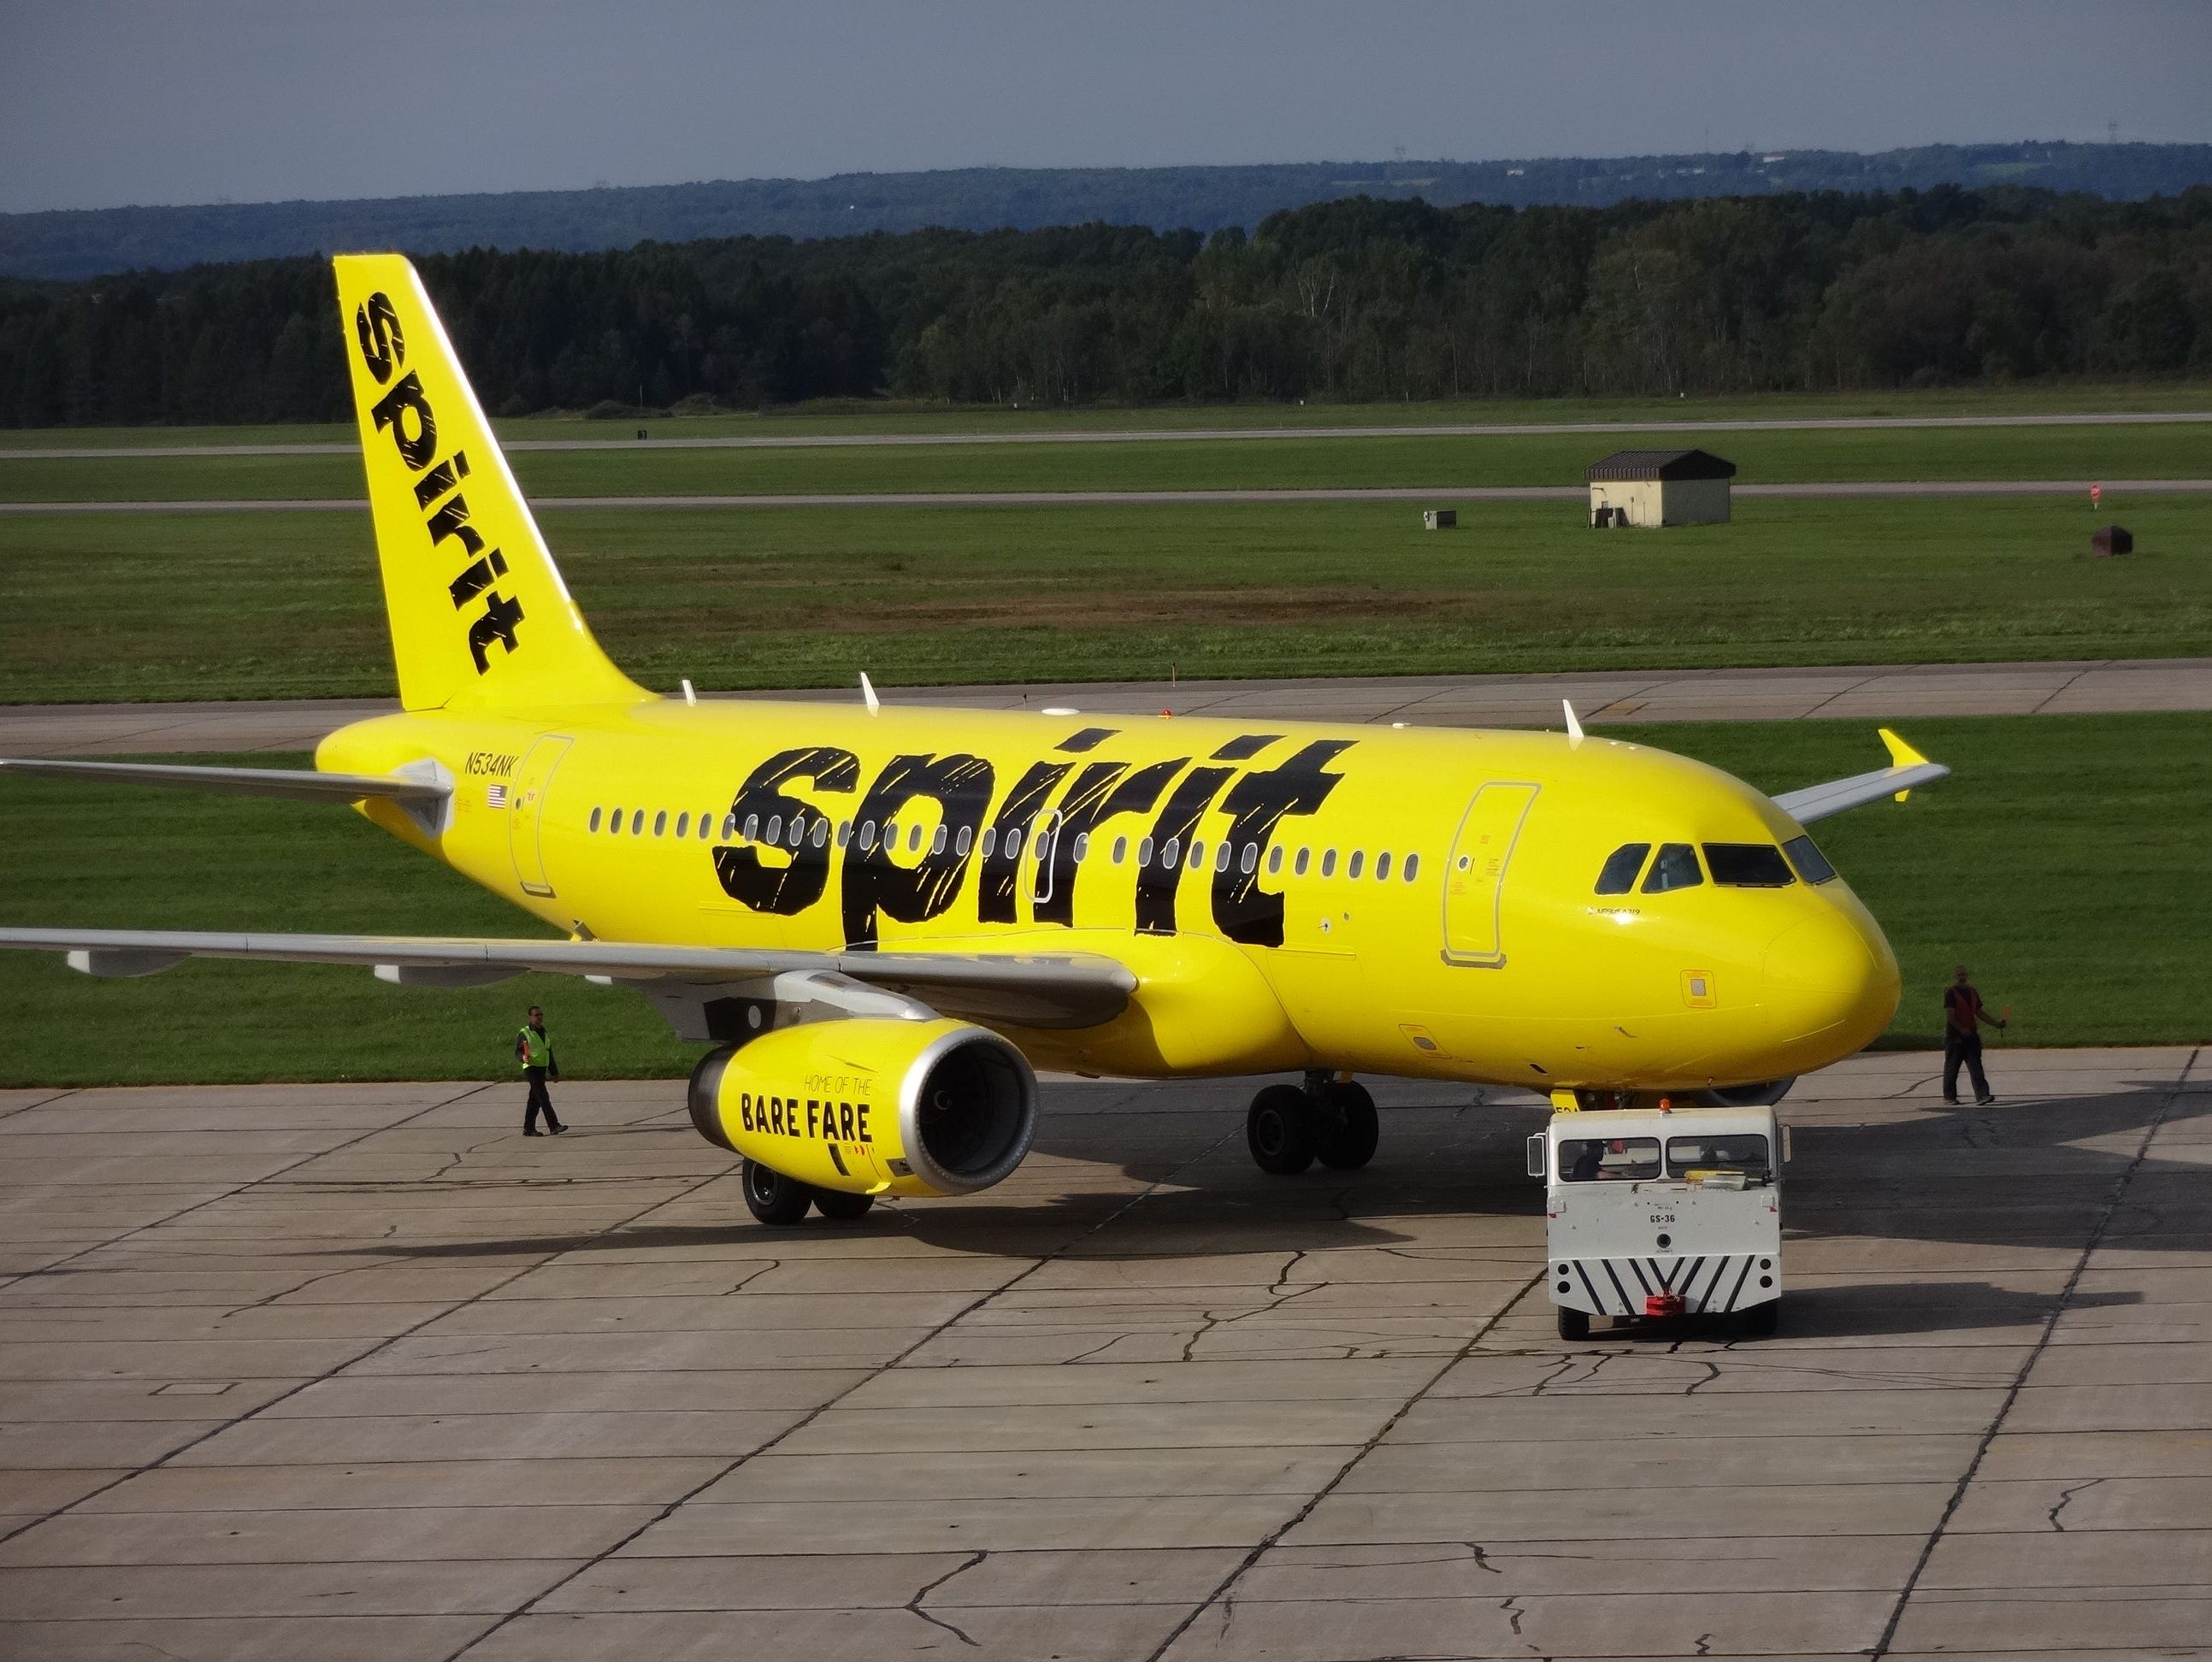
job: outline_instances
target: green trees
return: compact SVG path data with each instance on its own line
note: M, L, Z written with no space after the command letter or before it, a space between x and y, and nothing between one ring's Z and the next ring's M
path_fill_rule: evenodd
M732 407L878 395L1027 405L1111 401L1374 399L1872 388L2080 373L2163 374L2212 371L2212 188L2135 203L2015 189L1887 195L1813 194L1521 209L1351 197L1267 216L1252 232L1170 233L1102 224L981 234L933 230L808 241L748 237L592 254L475 250L420 262L489 408ZM349 406L327 267L302 258L56 283L0 282L0 424L343 420Z

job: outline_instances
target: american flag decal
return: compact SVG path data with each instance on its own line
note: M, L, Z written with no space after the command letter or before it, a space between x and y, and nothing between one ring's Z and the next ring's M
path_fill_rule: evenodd
M487 796L488 806L494 809L504 808L507 804L507 787L501 784L493 784L488 786Z

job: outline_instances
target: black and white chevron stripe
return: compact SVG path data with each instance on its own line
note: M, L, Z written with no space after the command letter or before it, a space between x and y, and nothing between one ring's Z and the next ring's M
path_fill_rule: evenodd
M1682 1296L1687 1313L1728 1313L1773 1294L1759 1286L1760 1253L1688 1257L1565 1259L1554 1265L1554 1283L1565 1278L1584 1294L1600 1314L1643 1316L1647 1296L1672 1292ZM1567 1276L1559 1274L1559 1263L1566 1266ZM1778 1280L1771 1268L1764 1273Z

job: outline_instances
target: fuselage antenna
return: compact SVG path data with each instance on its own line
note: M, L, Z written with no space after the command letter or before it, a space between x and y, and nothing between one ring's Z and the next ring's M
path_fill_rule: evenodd
M860 686L867 712L872 716L878 714L881 707L880 701L866 673L863 671L860 676Z

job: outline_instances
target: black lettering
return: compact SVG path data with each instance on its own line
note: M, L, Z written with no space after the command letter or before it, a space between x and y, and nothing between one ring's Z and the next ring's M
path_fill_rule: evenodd
M1280 738L1281 734L1248 734L1239 736L1226 742L1212 753L1213 760L1238 761L1248 760Z
M472 622L468 632L468 642L477 672L481 675L489 671L489 648L495 640L501 642L510 655L516 648L514 628L525 616L519 601L494 592L489 597L485 611Z
M1136 887L1136 927L1139 933L1173 936L1177 929L1176 902L1182 865L1169 868L1162 852L1171 840L1179 850L1188 846L1190 837L1217 793L1237 771L1228 767L1198 767L1182 779L1153 823L1151 836L1157 850L1150 864L1139 868Z
M872 1143L868 1125L869 1105L864 1102L857 1105L856 1116L857 1140L863 1143Z
M399 454L409 468L418 472L428 465L436 451L436 423L416 373L410 372L373 407L374 424L379 431L390 428ZM412 411L416 429L411 438L408 431L407 413Z
M484 546L482 537L469 525L470 511L465 495L455 494L441 506L426 522L434 545L449 537L456 537L461 542L465 555L471 557L479 554Z
M1250 844L1263 850L1270 844L1281 819L1287 815L1310 815L1319 810L1342 778L1321 770L1353 743L1352 740L1329 740L1309 743L1274 770L1245 774L1229 792L1222 805L1235 819L1228 838L1233 854L1225 868L1216 867L1212 895L1214 923L1227 938L1248 944L1279 947L1283 940L1284 903L1280 894L1260 889L1261 863L1249 871L1243 869L1241 849Z
M745 1132L751 1132L754 1129L752 1118L751 1100L749 1093L744 1093L741 1095L740 1107L741 1126Z
M1019 841L1009 851L1010 836L1024 840L1051 792L1073 768L1073 763L1038 762L1029 768L1011 792L993 823L995 846L981 863L979 878L979 919L983 922L1012 923L1017 920L1016 895L1020 853Z
M393 304L383 291L376 291L356 310L354 320L363 361L380 386L388 380L395 365L404 361L404 336Z
M1100 762L1087 765L1059 806L1059 821L1048 856L1051 874L1048 894L1035 906L1036 920L1073 926L1075 884L1079 872L1074 852L1076 837L1091 833L1098 825L1120 815L1145 812L1152 807L1171 779L1187 765L1188 757L1149 765L1121 779L1125 764Z
M848 1102L839 1104L840 1136L847 1142L854 1139L854 1117L853 1106Z
M926 846L916 865L898 864L886 842L864 850L856 840L846 852L842 883L844 931L848 948L872 949L878 941L877 913L903 922L918 922L939 916L952 906L966 873L975 837L988 810L994 778L991 763L972 755L955 754L940 757L916 755L895 755L871 786L855 816L860 823L887 822L914 799L927 799L938 803L945 834L944 847Z
M811 1138L817 1137L819 1131L820 1106L818 1099L808 1099L806 1105L806 1113L807 1136Z
M457 450L448 460L440 464L413 486L419 507L427 510L433 500L457 488L459 480L466 478L471 471L465 452Z
M819 901L828 883L831 843L827 838L818 849L809 840L794 846L786 865L765 866L756 847L742 845L716 846L713 856L718 878L726 893L756 912L793 916ZM860 776L858 760L851 752L834 747L808 747L781 751L757 766L734 798L729 814L740 827L748 817L799 816L806 806L781 788L794 779L808 779L820 791L848 793L856 789Z
M496 578L506 574L507 567L501 551L495 549L487 556L474 562L449 585L449 592L457 610L489 587Z

